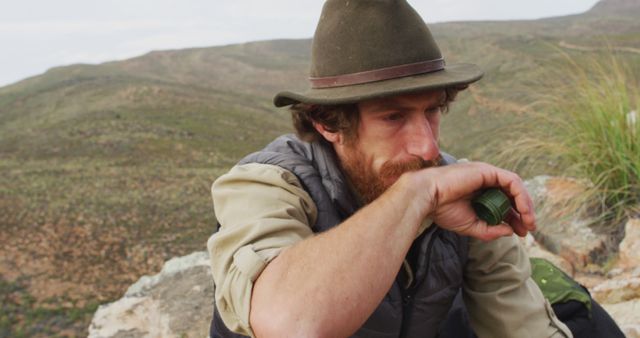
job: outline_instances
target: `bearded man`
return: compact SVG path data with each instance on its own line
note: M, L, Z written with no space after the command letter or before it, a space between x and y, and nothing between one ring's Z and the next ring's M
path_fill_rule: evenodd
M210 337L434 337L445 334L442 327L456 298L463 302L473 329L480 337L571 337L571 331L558 319L531 278L529 260L513 233L523 236L536 228L533 203L518 175L481 162L458 163L438 147L440 119L458 92L482 77L482 71L473 64L445 64L442 54L420 16L403 0L327 0L313 40L310 90L303 93L281 92L273 99L276 107L291 106L296 135L282 136L257 153L251 154L214 182L212 189L215 213L221 227L208 241L215 287L215 311ZM490 226L475 216L469 200L481 190L497 186L512 199L513 208L503 224Z

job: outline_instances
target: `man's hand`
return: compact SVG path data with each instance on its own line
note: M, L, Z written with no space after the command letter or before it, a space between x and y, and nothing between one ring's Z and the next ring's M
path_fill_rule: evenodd
M416 198L410 208L415 208L426 217L431 217L435 223L445 229L484 240L490 240L515 233L524 237L528 232L536 229L533 203L520 177L515 173L480 162L466 162L440 167L430 168L406 174L409 186L417 189ZM471 206L471 199L476 196L479 191L491 187L498 187L510 197L515 208L510 211L504 223L492 226L477 218L475 213Z

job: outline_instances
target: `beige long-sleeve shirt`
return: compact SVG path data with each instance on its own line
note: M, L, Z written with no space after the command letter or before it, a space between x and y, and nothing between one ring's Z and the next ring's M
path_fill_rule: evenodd
M228 328L243 335L254 336L249 321L250 302L253 284L267 264L285 248L314 235L311 228L317 217L317 211L312 199L303 188L296 176L281 167L263 164L245 164L233 168L214 182L212 189L215 214L223 227L208 240L208 246L215 285L215 302L217 309ZM465 272L463 294L473 327L478 337L571 337L571 333L565 325L558 320L537 286L530 277L531 271L528 258L516 237L512 236L487 242L471 239L469 246L469 257ZM424 222L422 230L431 223Z

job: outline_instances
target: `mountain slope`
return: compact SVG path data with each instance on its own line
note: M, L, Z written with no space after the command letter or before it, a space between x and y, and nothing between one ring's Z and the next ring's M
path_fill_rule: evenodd
M638 18L638 14L640 14L640 1L636 0L604 0L597 3L587 14L591 15L602 16L612 16L616 18L624 17L629 18Z

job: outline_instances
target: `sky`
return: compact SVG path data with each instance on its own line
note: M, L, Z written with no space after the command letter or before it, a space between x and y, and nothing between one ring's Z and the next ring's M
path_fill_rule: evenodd
M323 4L321 0L106 0L99 1L73 0L47 1L43 0L0 0L0 87L28 77L40 74L52 67L80 63L97 63L130 58L155 50L179 49L193 47L204 47L281 38L308 38L312 36ZM580 13L592 7L598 0L408 0L428 23L456 21L535 19L547 17Z

